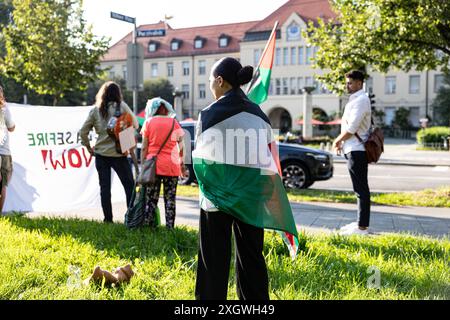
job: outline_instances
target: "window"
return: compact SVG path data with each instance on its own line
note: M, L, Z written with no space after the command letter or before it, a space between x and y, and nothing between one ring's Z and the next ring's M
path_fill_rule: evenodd
M291 41L300 40L301 35L301 31L299 26L297 23L293 22L288 26L287 31L287 41Z
M293 77L291 77L290 80L290 94L293 95L297 94L297 79Z
M387 76L385 79L385 94L395 94L396 92L396 77L394 76Z
M253 64L254 66L258 66L261 54L261 50L259 49L254 49L254 59Z
M298 94L302 94L303 92L304 85L304 81L303 77L299 77L298 76L297 81Z
M219 47L227 47L229 43L229 36L223 35L222 34L219 38Z
M177 51L180 47L180 41L178 40L173 40L171 43L171 50L173 51Z
M297 54L296 56L297 51L296 47L291 47L291 65L296 65L297 63Z
M158 64L156 63L152 63L151 66L151 77L158 77Z
M288 78L284 78L282 79L283 89L283 95L288 95L289 93Z
M412 94L419 94L420 92L420 75L412 75L410 76L409 77L409 93Z
M271 95L273 95L274 92L273 81L271 78L269 86L269 90L268 94Z
M168 62L167 65L167 75L168 77L172 77L174 74L174 67L172 62Z
M298 64L300 65L304 64L304 47L298 47Z
M114 71L110 71L109 74L109 79L114 79L115 77L115 72Z
M199 91L199 99L205 99L206 97L206 88L205 84L200 84L198 85Z
M206 73L206 61L204 60L200 60L199 63L199 67L198 72L199 70L199 75L205 75Z
M305 77L305 86L309 87L313 87L314 86L313 77L307 77L309 76Z
M436 93L438 92L440 88L444 86L444 75L440 74L434 76L434 92Z
M288 65L289 63L289 48L283 48L283 65Z
M183 84L181 89L182 93L184 99L189 99L190 95L190 91L189 86L188 84Z
M279 95L281 95L281 81L278 77L275 81L275 87L276 85L275 89L276 93L274 94Z
M312 56L312 48L310 47L306 47L306 64L309 65L310 65L312 61L311 62Z
M182 61L183 76L188 76L190 73L190 68L189 63L188 61L184 61L183 63Z
M366 86L366 91L367 93L372 94L373 92L373 79L374 78L370 77L366 80L365 84Z
M395 107L387 107L384 109L385 115L385 124L389 126L392 125L393 121L395 117Z
M148 50L149 52L153 52L157 51L158 46L157 43L153 42L150 42L148 45Z
M122 66L122 71L123 79L127 80L127 66L125 65Z
M280 65L281 61L281 48L276 48L275 55L275 65Z
M409 107L410 113L408 118L413 127L420 127L420 108L418 107L411 107L410 109Z

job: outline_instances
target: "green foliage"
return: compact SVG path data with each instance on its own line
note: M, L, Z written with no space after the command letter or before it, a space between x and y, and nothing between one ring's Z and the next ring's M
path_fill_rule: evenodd
M162 78L154 80L148 80L144 82L144 87L143 91L138 93L138 110L146 109L145 108L147 100L157 97L160 97L167 101L173 105L174 98L173 96L174 88L172 84L171 84L169 80Z
M319 47L315 61L315 66L328 72L316 78L335 92L340 93L344 92L344 75L351 69L365 69L370 68L375 71L386 72L392 67L407 71L413 68L420 70L429 69L433 70L440 66L446 71L450 58L450 2L441 0L338 0L330 2L337 15L336 20L326 21L319 19L318 25L310 22L308 29L304 34L310 45Z
M444 85L440 88L436 97L431 106L433 110L435 124L439 125L450 126L450 72L444 76Z
M410 111L411 110L403 107L399 107L395 112L395 117L393 122L393 126L404 130L411 128L411 124L409 120Z
M0 69L7 77L12 78L25 87L43 95L52 95L54 106L58 99L62 98L67 91L85 90L88 83L94 81L102 71L98 68L100 57L108 50L108 40L104 38L97 39L92 32L92 27L87 25L82 16L82 0L12 0L13 10L12 14L13 22L2 29L6 52L4 57L0 58Z
M419 144L439 143L443 143L443 139L448 137L449 135L450 137L450 127L433 127L424 129L418 131L416 137Z
M0 218L0 270L2 277L0 284L0 300L166 300L194 300L198 241L198 231L185 227L178 227L170 231L162 227L152 230L146 228L130 231L120 224L107 225L98 222L72 219L54 219L13 216ZM298 257L292 262L279 235L272 231L265 231L264 253L269 274L270 288L270 298L274 300L323 299L386 299L390 300L407 299L450 299L449 285L450 281L449 262L450 241L446 239L433 239L408 235L386 234L368 237L343 237L336 235L311 235L300 230L300 243ZM96 265L110 271L129 262L136 274L131 281L118 287L110 287L92 284L85 286L80 282L89 276ZM231 262L228 299L237 299L234 271L235 266ZM380 273L379 287L373 288L368 286L372 273L370 267L376 267ZM79 269L79 276L73 271Z

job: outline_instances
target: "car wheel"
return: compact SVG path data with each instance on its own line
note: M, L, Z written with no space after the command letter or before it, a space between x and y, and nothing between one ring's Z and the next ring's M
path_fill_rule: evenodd
M304 165L298 162L289 162L282 165L282 173L283 177L282 178L285 188L298 189L305 188L309 187L312 183L310 181L310 176L308 171Z
M178 184L183 185L190 185L194 180L194 176L193 167L189 165L187 166L186 167L186 173L185 177L179 177L178 180Z

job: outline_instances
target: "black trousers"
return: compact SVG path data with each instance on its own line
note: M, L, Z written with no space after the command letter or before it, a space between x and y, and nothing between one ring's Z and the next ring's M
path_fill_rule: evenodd
M101 202L105 222L113 222L113 217L111 199L111 168L115 171L119 178L124 188L126 195L127 207L131 200L134 184L134 180L130 164L126 157L107 157L96 154L95 157L95 163L99 178Z
M353 186L353 189L356 194L357 198L357 203L358 209L357 213L358 219L358 225L361 227L368 227L370 219L370 192L368 184L368 164L367 157L365 151L353 151L345 155L347 161L348 171L349 171Z
M269 300L268 287L268 276L266 264L263 254L264 230L247 224L223 212L207 212L201 209L200 216L199 247L195 296L197 300L226 300L227 294L231 254L231 235L233 230L235 243L236 284L238 297L242 300Z

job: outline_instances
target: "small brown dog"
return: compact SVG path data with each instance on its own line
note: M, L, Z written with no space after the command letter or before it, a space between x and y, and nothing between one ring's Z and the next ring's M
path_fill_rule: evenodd
M108 271L100 269L100 266L96 266L91 276L84 280L84 284L88 285L90 281L91 282L102 282L105 278L105 285L110 285L112 284L116 285L120 284L124 282L129 282L134 273L129 263L125 266L116 268L116 270L112 273Z

